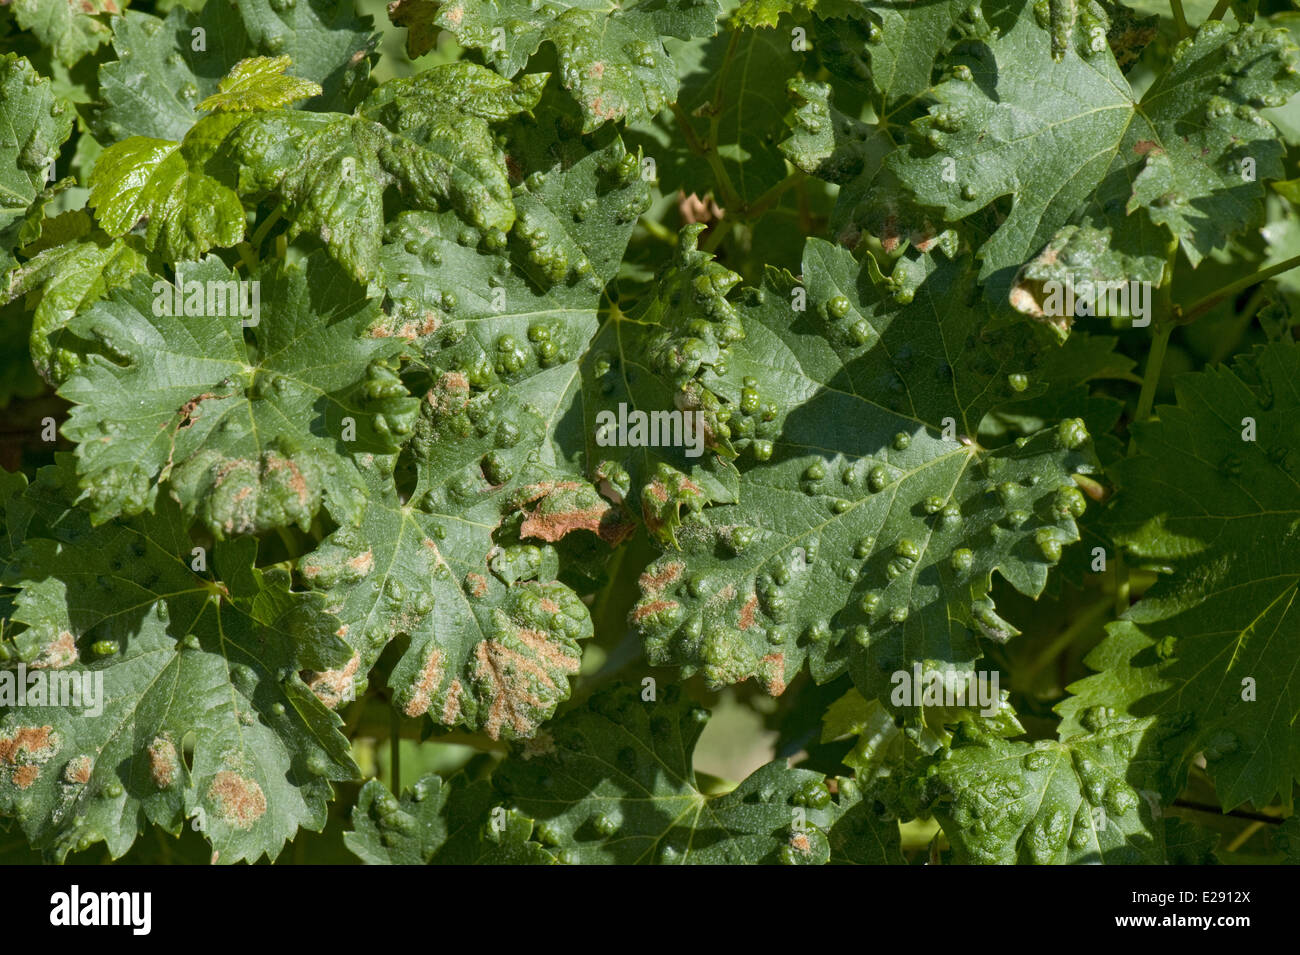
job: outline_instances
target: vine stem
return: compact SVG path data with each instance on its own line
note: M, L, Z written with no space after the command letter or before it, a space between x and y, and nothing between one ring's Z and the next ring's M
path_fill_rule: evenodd
M1155 395L1170 337L1175 326L1168 321L1157 326L1144 374L1134 421L1144 421L1151 416ZM1133 447L1131 438L1130 450Z
M1181 324L1188 324L1207 312L1221 301L1270 278L1300 266L1300 254L1247 276L1203 297L1186 308L1176 310L1177 321Z
M1225 848L1224 852L1235 852L1241 848L1252 836L1264 827L1265 823L1259 820L1252 820Z
M1262 813L1243 810L1232 810L1225 813L1219 807L1209 804L1183 799L1175 799L1171 806L1192 811L1214 815L1220 817L1226 816L1248 820L1270 825L1281 825L1286 819L1273 817Z
M281 207L277 207L260 223L248 243L255 249L260 249L261 245L270 229L281 219L282 213Z
M256 251L247 241L241 241L236 246L239 256L239 264L243 266L245 272L251 272L256 269L260 261Z
M390 763L391 791L397 796L401 796L400 783L400 770L401 766L400 749L401 736L400 729L400 717L394 704L390 704Z
M1230 6L1231 0L1219 0L1209 15L1207 19L1214 20L1222 20Z
M1170 0L1170 5L1178 32L1180 38L1187 36L1189 31L1183 7L1182 0Z
M678 103L673 103L670 108L687 141L688 148L705 159L709 165L714 177L719 199L727 210L736 210L740 205L740 199L733 185L714 143L701 140L692 125L689 116Z
M1084 632L1109 610L1110 601L1108 597L1090 606L1080 615L1029 664L1023 669L1022 678L1026 683L1048 664L1054 660Z
M702 245L702 251L714 253L734 224L734 219L730 217L724 217L716 222Z
M659 223L648 219L643 218L639 223L651 237L675 247L677 242L676 237L671 231Z

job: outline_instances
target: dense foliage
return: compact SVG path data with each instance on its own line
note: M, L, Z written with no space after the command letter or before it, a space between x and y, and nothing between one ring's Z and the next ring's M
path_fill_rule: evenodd
M0 7L0 403L0 858L6 861L1041 863L1300 862L1293 804L1300 764L1300 353L1294 339L1300 203L1300 16L1269 0L1142 0L397 0L387 6L338 0L13 0Z

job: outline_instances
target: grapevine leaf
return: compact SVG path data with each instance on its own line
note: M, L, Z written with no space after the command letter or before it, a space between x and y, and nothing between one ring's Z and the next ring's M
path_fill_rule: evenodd
M138 278L73 321L68 330L86 340L102 342L107 355L89 354L60 392L75 405L63 432L78 444L78 466L89 507L96 522L154 507L162 484L218 538L295 524L308 527L323 498L340 518L353 513L365 488L348 455L386 455L395 452L411 431L415 403L386 364L401 346L391 340L364 336L379 307L316 256L303 268L273 264L257 281L266 287L244 285L216 259L178 266L177 285ZM253 328L254 345L245 342L244 315L255 294L274 304Z
M293 32L269 32L269 26L259 27L251 37L247 22L256 18L266 25L266 11L254 3L211 0L197 13L176 6L164 19L132 10L113 20L113 46L118 58L99 67L101 105L92 117L92 129L107 146L133 135L179 142L200 117L194 106L214 94L235 65L259 52L291 58L294 75L322 87L303 107L315 110L352 111L368 93L371 39L364 21L352 17L346 4L331 13L327 3L307 0L286 7L286 15L297 21ZM273 36L279 36L278 50L271 50ZM267 42L260 47L258 37L265 35Z
M995 713L984 715L977 706L953 706L939 705L926 708L923 713L924 721L917 726L904 728L897 725L892 714L878 699L867 700L856 690L851 690L828 708L824 716L822 742L829 742L850 737L858 737L852 749L842 761L854 770L855 778L865 783L887 775L906 773L920 756L934 754L940 747L951 744L952 734L948 727L964 721L977 723L980 731L1007 738L1025 733L1010 703L1010 692L1001 689Z
M574 594L554 579L555 553L549 545L576 531L590 531L615 544L631 529L619 506L596 493L576 460L586 441L569 420L578 393L578 362L596 328L599 291L614 272L646 193L634 160L616 139L593 151L577 143L558 153L532 151L526 128L512 145L525 180L513 192L519 219L504 245L446 213L403 212L390 226L381 258L392 314L370 333L417 344L432 381L422 404L423 418L411 447L417 484L402 504L390 479L379 476L355 528L343 527L299 567L310 584L330 591L366 666L398 634L410 639L391 677L397 705L409 716L424 715L498 735L527 736L564 696L578 661L577 641L591 634L589 617Z
M1104 314L1111 309L1104 290L1128 284L1129 276L1142 273L1142 264L1111 247L1111 229L1066 225L1057 233L1041 252L1021 267L1011 288L1009 299L1013 308L1048 326L1062 342L1069 336L1077 311L1111 318L1120 317L1150 322L1151 298L1146 299L1147 315L1140 315L1130 290L1123 303L1116 297L1117 304L1128 307L1129 312L1117 311L1114 315ZM1074 312L1065 306L1071 300L1076 302Z
M135 136L179 142L201 117L194 106L204 98L213 95L231 67L254 52L233 5L223 0L214 0L198 15L178 6L163 19L134 9L113 20L112 42L117 59L99 66L101 104L92 117L92 129L106 146Z
M829 834L830 863L837 865L905 865L900 845L898 823L896 819L879 811L868 796L848 808L834 824Z
M401 185L412 208L434 210L448 203L467 221L484 229L508 230L515 218L504 161L495 143L489 123L532 108L540 96L546 74L531 75L515 85L474 64L458 61L408 79L393 80L376 90L356 116L276 110L255 114L231 134L229 147L240 160L240 191L247 194L278 193L296 230L318 232L335 257L360 282L376 273L383 228L383 194L388 185Z
M829 182L840 184L869 179L893 144L879 129L849 118L833 107L830 86L797 77L788 82L788 92L795 105L790 123L792 134L779 145L787 159L800 170Z
M364 786L352 815L354 829L344 835L346 846L366 864L485 865L552 864L555 860L542 845L531 839L534 822L518 813L499 810L499 825L493 825L492 810L498 809L499 797L487 781L470 782L460 775L445 782L432 773L418 780L399 802L378 780L371 780Z
M102 299L111 289L125 286L132 276L146 269L146 257L139 238L131 236L114 238L95 228L84 211L76 210L46 221L46 238L56 234L62 241L50 245L10 272L5 296L10 300L25 295L34 315L30 336L30 354L42 376L53 382L62 383L81 362L76 349L63 347L57 342L68 322L92 303Z
M275 108L321 94L321 88L318 83L285 74L291 62L287 55L273 58L257 57L242 60L234 65L227 77L218 82L218 92L201 101L194 109L221 112L240 112Z
M713 143L708 157L696 149L681 149L680 115L661 114L653 123L641 124L635 131L649 135L646 151L655 161L661 189L704 194L716 177L710 163L715 151L739 200L750 203L785 178L786 166L774 143L782 132L786 82L796 75L801 65L800 55L791 51L788 35L773 30L749 30L676 45L673 50L681 85L677 100L681 113L687 114L695 141Z
M518 219L506 239L468 227L452 214L400 213L389 226L381 255L383 281L391 303L391 334L421 340L426 361L437 378L447 374L464 376L475 395L499 390L493 401L507 420L515 420L520 449L510 468L515 475L525 471L527 452L537 452L537 464L581 476L580 458L592 439L583 416L574 412L586 379L578 364L589 360L598 326L601 290L616 273L636 219L648 203L648 187L640 177L637 159L615 136L546 147L560 131L551 113L540 111L536 127L523 119L509 147L522 180L512 191ZM539 425L534 435L524 425L535 420Z
M886 162L923 205L939 209L950 222L967 217L1001 197L1014 196L1010 213L981 249L983 279L998 273L998 289L1005 290L1015 269L1050 242L1061 227L1072 222L1112 230L1111 246L1136 266L1131 278L1158 283L1171 232L1193 265L1262 215L1263 179L1280 177L1282 146L1271 126L1260 118L1256 107L1282 105L1300 83L1295 48L1283 32L1229 27L1211 20L1178 49L1174 64L1137 101L1108 50L1083 55L1071 48L1055 62L1027 4L1016 23L998 37L954 51L958 73L936 86L929 115L915 123L916 138ZM1247 157L1256 174L1242 174ZM1086 151L1072 147L1078 142L1093 144Z
M1177 378L1177 405L1159 407L1157 420L1135 426L1140 454L1115 466L1121 490L1106 527L1134 562L1151 562L1173 572L1151 587L1086 662L1098 673L1070 687L1074 695L1059 707L1070 725L1080 725L1100 707L1158 720L1173 733L1176 750L1161 782L1168 798L1177 793L1190 761L1201 752L1225 810L1248 800L1264 806L1276 793L1287 793L1300 773L1300 745L1292 728L1300 712L1300 653L1293 638L1300 612L1300 518L1293 493L1300 467L1295 449L1300 441L1300 398L1294 385L1300 370L1300 346L1278 342L1239 359L1235 365ZM1253 419L1257 439L1243 440L1244 419Z
M737 25L753 29L776 27L781 17L799 12L812 13L825 20L844 17L861 16L861 5L850 0L743 0L732 16Z
M1131 762L1150 727L1150 720L1117 720L1098 732L1062 741L1014 742L970 731L966 723L951 747L943 749L919 784L922 804L932 810L944 828L958 864L1165 864L1164 830L1142 788L1144 764Z
M238 17L255 50L269 57L289 56L296 75L319 84L323 89L323 94L305 105L311 110L351 112L371 89L370 71L379 41L371 16L358 16L353 0L298 0L288 3L277 0L208 0L205 9L224 1Z
M657 701L642 702L639 686L599 691L586 705L555 720L517 756L501 764L493 774L493 785L519 810L536 820L536 836L544 845L555 846L559 861L571 863L659 864L790 863L826 863L831 853L827 833L852 801L845 793L853 789L851 781L841 779L841 796L831 796L821 774L787 767L783 760L762 766L731 792L717 796L704 794L695 778L691 756L709 714L682 696L674 685L663 688ZM846 852L855 854L866 850L845 835Z
M1183 819L1172 817L1165 817L1165 847L1167 860L1170 865L1214 865L1219 863L1213 852L1219 841L1219 833L1202 827Z
M337 718L314 698L296 673L305 667L322 668L345 658L348 652L319 596L290 593L287 572L253 567L256 545L248 540L218 545L211 556L221 583L191 571L193 545L178 507L163 500L154 515L92 527L85 512L70 506L76 494L74 471L67 457L56 469L45 469L29 492L48 535L28 538L18 558L22 577L15 620L27 627L15 639L28 666L84 681L80 709L45 701L14 707L14 670L0 674L9 695L0 714L0 811L17 818L32 844L57 858L103 840L113 858L123 855L147 821L176 834L189 818L213 844L213 860L228 863L274 855L302 827L321 829L332 781L353 778L357 772Z
M95 52L110 37L110 29L102 16L117 13L122 9L117 0L80 0L74 3L63 0L12 0L14 16L22 29L31 32L42 45L50 49L62 64L71 66L84 57Z
M558 56L561 81L583 108L585 133L610 120L642 121L650 119L677 97L678 69L663 42L665 35L684 39L713 35L721 8L717 0L635 0L607 10L576 2L560 2L538 5L525 0L492 0L470 3L459 0L408 0L400 5L396 22L418 25L408 36L408 51L415 57L429 50L434 34L430 25L449 31L462 46L484 51L486 61L508 78L517 75L545 42L553 45Z
M72 132L73 113L66 103L55 96L50 82L40 76L26 59L8 53L0 59L0 110L5 118L5 130L0 139L0 269L6 269L14 263L9 253L17 243L24 240L23 227L33 206L37 204L49 178L51 167L62 145Z
M390 676L395 705L409 717L429 714L443 724L485 731L491 737L529 737L569 693L568 677L577 672L580 659L579 641L592 636L589 613L576 594L546 573L543 550L533 545L493 546L492 531L500 522L504 495L492 491L482 471L483 446L492 447L495 428L486 440L466 441L470 418L464 393L450 385L432 392L412 446L420 462L418 483L408 504L399 503L391 487L375 482L356 521L339 529L302 562L301 573L313 586L326 590L357 655L344 669L312 674L308 682L322 700L333 707L362 690L357 674L364 675L389 640L401 633L409 638ZM483 423L485 402L471 409Z
M243 205L234 191L201 170L203 157L185 146L191 142L202 142L202 136L179 143L136 136L107 148L100 156L91 175L89 203L103 229L111 236L122 236L133 230L141 220L146 220L145 245L172 262L198 258L214 246L231 247L243 237L245 226Z
M963 262L937 263L910 303L900 304L873 264L861 265L848 251L811 239L805 250L802 283L770 270L765 285L740 297L740 342L731 335L722 374L717 357L700 380L728 404L731 437L742 454L739 503L707 507L684 518L676 533L682 552L668 551L642 577L643 597L632 613L652 661L701 669L713 685L755 678L779 694L808 659L819 683L848 670L866 698L889 696L889 674L923 660L930 669L969 673L980 653L977 634L1002 643L1017 631L998 616L988 595L995 569L1020 592L1037 596L1065 544L1076 539L1084 501L1070 475L1091 469L1083 423L1073 419L1003 448L987 452L970 438L986 411L1027 388L1037 344L1023 327L995 329L978 300L971 272Z

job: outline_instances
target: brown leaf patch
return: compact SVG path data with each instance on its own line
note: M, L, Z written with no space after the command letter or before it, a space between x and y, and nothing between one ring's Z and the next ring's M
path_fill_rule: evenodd
M15 766L20 764L43 763L52 757L57 751L61 743L59 736L49 724L39 727L20 727L10 735L0 735L0 762Z
M430 650L418 681L414 687L414 693L404 709L404 713L409 717L418 717L427 712L431 704L433 694L441 681L443 654L436 646Z
M60 669L78 662L79 654L73 635L67 630L60 632L54 640L44 646L36 660L30 665L30 669Z
M639 584L643 592L647 595L655 595L661 592L667 587L679 579L684 569L684 564L678 560L663 565L658 571L654 572L648 570L639 577Z
M67 783L80 785L87 783L92 776L93 763L90 757L82 755L69 761L64 771L64 778Z
M150 778L159 789L164 789L172 785L176 778L178 766L178 757L176 748L169 738L159 736L155 738L147 749L150 773Z
M550 542L558 541L571 532L582 530L594 533L611 546L615 546L635 531L635 525L624 519L621 509L596 493L590 486L573 480L535 484L523 490L520 500L521 505L537 505L526 516L520 528L520 536L537 538Z
M303 678L315 696L331 709L337 708L341 703L355 698L355 679L360 663L359 655L354 654L346 665L339 669L318 672L305 670Z
M267 811L267 803L263 790L256 781L241 776L231 771L222 771L217 774L209 791L209 798L214 801L219 817L233 827L244 830L251 828Z

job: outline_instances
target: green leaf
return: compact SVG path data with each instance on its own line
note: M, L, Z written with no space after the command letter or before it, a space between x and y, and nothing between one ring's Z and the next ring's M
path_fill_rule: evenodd
M861 6L848 0L743 0L733 15L734 23L748 28L775 27L782 16L800 12L812 13L823 19L857 16L861 16Z
M568 678L580 668L579 642L593 635L588 611L576 594L545 572L544 550L532 545L493 546L492 532L500 522L504 495L491 494L481 468L483 441L441 446L468 417L463 407L447 414L425 413L412 444L420 474L409 504L401 504L389 483L376 476L358 519L338 530L301 563L300 572L311 585L325 590L357 655L344 669L311 675L308 681L321 699L333 707L364 689L355 674L367 672L387 643L400 633L408 637L390 678L394 705L410 718L430 714L437 722L485 731L490 738L530 737L569 693ZM451 389L436 397L455 402L456 388Z
M696 780L691 755L709 714L681 696L676 685L665 688L660 699L643 699L640 687L618 686L600 691L586 703L548 725L547 730L497 766L489 780L472 781L463 773L444 782L432 775L422 778L399 802L376 780L367 784L353 813L354 830L344 836L348 846L363 862L383 864L533 864L557 861L572 864L715 864L745 862L800 864L902 864L897 822L863 797L852 779L837 778L829 784L821 774L770 762L726 794L708 794Z
M303 268L274 264L256 279L260 286L244 285L215 259L179 266L182 306L177 308L177 286L160 279L151 284L139 277L73 321L68 330L89 342L101 342L105 354L89 354L60 392L75 404L63 433L78 444L78 467L88 507L96 522L153 508L162 485L218 539L296 524L307 527L324 499L337 518L356 513L364 487L350 455L391 455L410 434L416 405L387 364L401 347L395 341L365 335L378 316L378 302L364 300L361 290L324 266L319 256ZM273 306L252 316L253 295ZM258 320L247 343L243 323Z
M320 596L291 593L284 569L255 569L256 544L248 540L217 546L210 556L221 581L191 571L193 545L178 507L163 500L155 515L92 527L85 512L74 507L75 476L67 458L57 469L46 469L28 493L47 530L28 539L19 557L20 589L15 620L27 627L16 636L22 659L45 672L87 681L80 707L6 700L0 719L0 811L17 818L30 842L56 859L103 841L114 858L123 855L148 822L176 834L189 819L211 842L214 862L230 863L274 855L300 828L321 829L333 781L357 775L337 718L311 695L296 671L337 663L348 653Z
M750 203L785 178L786 165L774 144L784 130L782 118L785 102L785 83L801 69L803 54L791 51L788 34L769 30L727 32L688 43L674 43L671 48L681 85L676 104L687 117L695 140L712 143L738 199ZM730 200L720 192L709 158L694 148L683 148L680 115L665 114L635 129L650 136L644 150L655 160L660 189L666 193L679 189L688 194L704 195L712 188L720 204Z
M976 724L981 731L1005 738L1021 735L1025 732L1010 704L1010 692L1001 689L995 713L985 716L977 706L930 706L923 711L924 723L906 728L898 726L888 708L876 699L867 700L855 688L833 703L824 714L821 741L825 743L851 737L858 737L851 751L843 757L843 762L855 771L855 779L864 784L888 775L903 775L914 770L916 761L922 756L933 755L942 746L951 745L952 734L948 727L966 721Z
M235 191L202 171L203 156L194 154L200 150L185 148L189 143L202 142L201 135L192 140L188 136L184 144L135 136L107 148L97 160L91 177L89 202L102 228L111 236L122 236L133 230L140 221L146 221L144 240L149 249L158 251L169 263L198 258L213 247L231 247L245 235L244 209Z
M531 865L555 863L555 859L537 842L532 840L533 821L516 812L507 812L499 806L500 799L487 781L470 782L460 775L445 782L432 773L419 779L398 801L377 779L367 782L352 813L354 829L344 835L346 846L365 863L411 865ZM499 825L494 825L492 810L498 810Z
M1193 265L1261 217L1262 180L1281 177L1282 143L1256 108L1283 104L1297 87L1296 48L1283 30L1233 29L1211 20L1177 48L1172 68L1158 77L1138 102L1108 50L1083 56L1071 48L1055 63L1028 6L1001 36L954 51L958 74L937 85L929 115L915 123L915 139L886 163L923 205L940 210L949 222L967 217L1002 197L1013 197L1011 211L980 250L983 280L995 276L999 292L1010 285L1012 273L1071 223L1111 229L1111 246L1131 264L1130 278L1158 283L1170 238L1175 237ZM1254 176L1242 164L1252 159Z
M921 804L933 811L943 827L958 864L1111 864L1148 865L1165 863L1164 830L1144 790L1143 764L1132 764L1150 720L1117 721L1095 733L1061 741L1014 742L970 731L960 732L952 746L941 751L919 785Z
M612 9L591 7L574 1L536 5L526 0L488 0L471 4L460 0L409 0L401 4L394 22L419 25L408 36L408 51L415 57L431 49L433 26L449 31L462 46L483 51L486 61L508 78L518 74L545 42L555 47L562 84L583 108L583 133L614 119L635 122L649 119L677 97L678 69L663 43L665 35L683 39L713 35L721 8L717 0L634 0Z
M1023 327L995 328L979 303L970 269L963 262L936 263L912 300L903 305L870 260L862 267L848 251L811 239L805 250L802 282L770 270L764 286L740 296L738 341L732 336L700 381L728 405L730 438L742 455L738 503L707 507L684 518L675 535L682 549L659 558L642 579L643 598L632 613L653 663L680 663L717 685L754 678L779 694L807 660L818 683L848 670L866 698L889 696L889 674L919 661L942 672L970 672L981 653L978 636L1002 643L1018 631L997 615L989 593L994 570L1024 595L1038 595L1063 546L1079 537L1075 522L1085 505L1070 475L1091 469L1082 422L1070 420L1004 448L987 451L970 438L987 411L1028 388L1038 347Z
M568 420L579 395L579 359L596 328L600 289L614 271L646 192L634 160L615 138L594 152L575 142L564 150L534 153L527 140L538 131L528 125L511 145L525 177L512 196L519 215L511 240L503 248L449 214L403 212L390 227L381 258L391 304L389 321L371 331L419 349L430 380L411 453L415 484L403 502L390 476L375 474L357 525L342 528L299 565L309 584L329 591L366 671L389 641L400 635L409 638L391 676L395 703L404 713L511 737L528 736L568 693L568 677L578 669L578 641L591 635L591 619L575 593L554 580L557 558L550 544L581 530L616 544L631 528L619 507L597 493L574 458L586 441Z
M781 151L794 166L807 173L829 182L843 184L870 177L868 171L874 172L893 144L879 129L849 118L834 108L830 86L796 77L788 83L788 93L796 105L788 122L792 134L780 144Z
M322 96L306 104L307 109L351 112L371 90L370 76L380 38L374 31L372 17L357 15L357 4L350 0L298 0L289 4L278 0L224 0L239 18L253 48L241 56L254 52L270 57L289 56L296 75L322 85ZM211 7L222 0L208 0L204 12Z
M408 80L393 80L376 90L356 116L277 110L255 114L230 135L230 150L241 161L240 192L246 194L276 193L297 231L316 231L338 261L360 282L375 274L383 228L383 194L389 185L400 185L411 208L433 211L450 204L466 221L484 229L509 230L515 218L504 158L494 141L490 125L535 106L547 76L535 74L514 85L483 68L464 61L435 68Z
M1040 253L1021 267L1011 288L1009 300L1014 308L1049 327L1062 342L1068 337L1085 294L1091 297L1087 306L1095 314L1109 310L1106 288L1119 288L1129 282L1129 276L1142 273L1142 264L1111 247L1112 229L1067 225L1060 230ZM1120 302L1121 310L1100 317L1108 319L1129 318L1139 322L1149 322L1154 304L1149 291L1145 299L1146 315L1140 314L1131 291ZM1075 312L1066 307L1067 302L1075 302ZM1129 311L1121 311L1126 303Z
M73 112L53 93L50 82L40 76L26 59L10 54L0 57L0 112L5 118L5 132L0 138L0 269L6 270L15 262L9 252L21 241L28 241L23 227L34 205L37 216L41 215L38 200L50 177L51 167L72 130Z
M12 0L13 13L20 27L31 32L42 45L50 49L60 62L67 66L71 66L87 55L93 53L108 40L110 33L108 25L102 17L106 14L118 13L128 0L119 5L118 0L78 0L74 3L67 0Z
M11 301L24 294L34 315L30 333L30 355L41 375L48 381L62 384L82 360L74 344L64 348L59 342L69 321L113 289L126 285L132 277L146 269L146 257L139 238L131 236L114 238L95 228L86 212L78 210L44 221L46 233L41 240L59 239L10 272L5 297Z
M658 690L659 700L643 702L639 686L600 691L582 708L566 713L493 773L493 786L516 807L536 821L535 836L567 863L633 864L826 863L832 854L827 832L854 801L852 781L838 779L840 796L831 796L821 773L787 767L783 761L766 764L726 795L708 795L699 788L691 756L709 715L669 686ZM846 855L867 854L858 834L842 839Z
M589 373L585 366L600 349L601 291L614 276L638 215L647 208L648 192L636 159L613 134L588 142L560 139L559 119L540 109L537 121L521 120L508 145L522 181L511 192L518 218L507 238L469 227L452 214L400 213L389 226L381 255L382 279L391 302L392 334L421 341L425 359L436 380L448 375L465 377L476 405L486 392L497 392L490 402L519 435L515 460L506 462L517 476L527 469L526 454L536 451L538 465L582 476L582 456L595 450L583 388Z
M196 110L208 110L218 112L242 112L274 108L322 94L318 83L285 74L291 62L287 55L273 58L257 57L242 60L234 65L227 77L218 83L218 92L208 97L195 106Z
M92 129L107 146L133 135L179 142L200 117L195 104L214 95L233 67L260 52L291 58L294 75L321 87L304 108L351 112L369 92L372 40L367 19L353 17L350 4L338 4L309 0L286 6L283 13L294 25L287 33L278 13L273 28L265 6L245 1L209 0L197 14L177 6L163 19L133 10L113 20L113 46L118 58L99 67L101 105L92 117Z
M1300 402L1294 383L1300 370L1300 346L1279 342L1242 357L1233 365L1177 378L1177 405L1159 407L1156 420L1136 425L1139 454L1114 468L1121 489L1105 524L1132 564L1152 563L1169 573L1149 589L1086 662L1098 673L1075 684L1059 711L1076 727L1100 707L1156 719L1174 735L1161 786L1168 799L1178 792L1192 759L1201 752L1225 810L1249 800L1262 807L1277 793L1287 794L1300 774L1300 746L1292 729L1300 711L1300 658L1294 641L1300 586L1300 518L1293 489L1300 464L1296 456ZM1256 440L1242 440L1245 418L1255 420Z
M833 825L828 838L831 853L830 863L836 865L904 865L905 861L899 843L898 823L896 819L879 811L868 796L849 808Z

